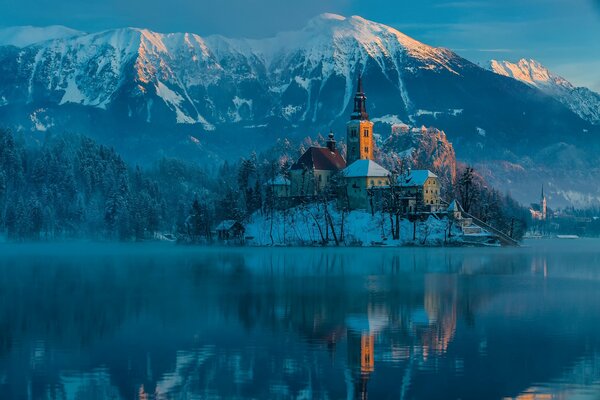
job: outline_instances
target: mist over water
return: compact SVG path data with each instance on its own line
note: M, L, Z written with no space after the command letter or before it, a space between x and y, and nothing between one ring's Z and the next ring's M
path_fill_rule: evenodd
M0 398L5 399L177 399L222 398L352 398L368 392L369 398L432 398L497 399L527 394L598 399L600 372L600 307L600 240L536 241L521 249L308 249L200 248L153 244L127 245L93 244L0 245Z

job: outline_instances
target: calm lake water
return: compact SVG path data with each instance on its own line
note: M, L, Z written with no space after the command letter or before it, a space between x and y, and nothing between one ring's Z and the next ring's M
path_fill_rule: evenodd
M105 245L0 245L0 399L279 399L295 398L448 399L600 399L600 241L583 239L570 241L544 240L529 242L526 249L203 249L154 244L113 246Z

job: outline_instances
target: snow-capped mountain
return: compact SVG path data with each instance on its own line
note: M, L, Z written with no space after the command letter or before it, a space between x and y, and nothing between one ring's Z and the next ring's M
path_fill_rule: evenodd
M59 105L70 103L106 109L126 99L127 114L150 122L171 113L172 122L179 124L198 124L208 131L223 123L251 122L272 117L295 123L329 119L344 116L353 93L356 75L374 67L392 83L404 113L413 112L411 100L404 86L402 74L420 68L436 71L441 70L456 74L463 60L447 50L433 48L416 41L391 28L356 17L348 18L327 14L311 20L306 28L300 31L283 33L267 40L238 40L215 36L204 38L189 33L161 34L142 29L129 28L90 34L74 34L16 49L6 49L1 63L13 71L26 84L0 89L5 104L28 103L47 99ZM410 59L418 62L413 66L406 65Z
M582 118L596 125L600 124L600 94L583 87L576 87L566 79L553 73L538 62L534 60L521 59L516 63L505 61L492 60L490 63L490 69L494 72L501 75L513 78L541 90L545 93L554 97Z
M164 154L195 159L210 155L233 157L268 146L278 138L314 136L331 128L342 134L351 111L356 79L362 73L370 112L378 133L385 137L390 134L392 125L402 122L415 126L434 126L444 130L461 160L489 164L492 169L500 167L501 187L507 187L512 175L504 173L499 160L519 165L542 166L551 173L568 154L557 144L562 143L587 155L581 161L584 169L595 164L598 158L590 149L600 147L600 129L557 100L535 87L482 68L446 49L428 46L390 27L360 18L325 14L312 19L303 29L260 40L234 39L217 36L201 37L191 33L162 34L143 29L127 28L94 33L59 32L45 40L21 29L22 41L5 41L8 45L0 46L0 122L35 137L41 131L78 131L114 146L131 159L147 161Z

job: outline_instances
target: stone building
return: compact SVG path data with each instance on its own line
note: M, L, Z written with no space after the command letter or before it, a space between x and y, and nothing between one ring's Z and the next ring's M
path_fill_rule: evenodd
M372 160L357 160L341 172L345 183L345 191L339 198L340 204L351 209L363 209L371 211L381 196L381 191L389 188L390 180L390 172Z
M409 212L421 211L430 212L435 212L439 211L443 208L441 202L441 185L438 176L428 170L412 170L398 178L398 185L403 192L405 197L414 197L414 202L412 202L409 208Z
M310 147L292 166L290 172L291 183L290 190L290 195L294 197L315 196L323 192L323 191L331 181L332 176L346 167L346 162L337 148L333 133L330 132L326 147Z
M272 191L274 197L278 198L289 197L291 193L291 184L290 180L286 178L282 175L279 175L273 179L270 179L266 184Z

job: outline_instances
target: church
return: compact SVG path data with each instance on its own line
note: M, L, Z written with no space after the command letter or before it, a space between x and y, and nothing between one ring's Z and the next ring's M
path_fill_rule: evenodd
M540 199L540 203L535 203L531 204L530 211L533 220L542 221L546 221L548 218L548 213L547 200L544 191L544 187L542 186L541 196Z
M359 209L374 211L374 200L380 201L393 187L403 192L403 198L406 203L406 212L415 212L419 211L436 212L441 208L441 190L438 177L429 170L416 170L400 176L396 176L374 161L375 142L372 122L367 111L367 97L363 88L362 77L359 76L350 119L346 125L346 139L347 153L345 159L339 150L333 132L330 133L324 147L310 146L292 166L289 172L289 179L281 177L271 182L273 192L279 197L287 197L282 203L288 206L321 198L337 199L339 205L350 210Z

